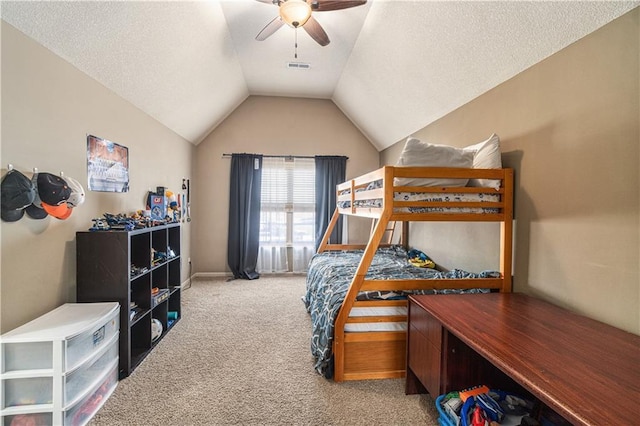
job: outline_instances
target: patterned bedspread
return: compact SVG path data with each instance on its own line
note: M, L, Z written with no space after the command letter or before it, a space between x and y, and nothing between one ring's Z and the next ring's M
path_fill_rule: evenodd
M314 255L310 262L306 285L306 293L303 300L312 320L312 328L311 351L316 361L315 369L329 379L333 373L331 363L335 320L363 254L363 249L353 251L325 252ZM501 275L496 271L486 271L476 274L457 269L445 272L432 269L415 267L408 262L406 250L401 245L378 249L367 274L367 279L401 279L424 278L432 279L453 278L496 278ZM447 290L425 290L401 292L361 292L358 296L359 301L374 298L406 298L407 294L426 294L472 292L489 292L485 289L462 290L451 289Z

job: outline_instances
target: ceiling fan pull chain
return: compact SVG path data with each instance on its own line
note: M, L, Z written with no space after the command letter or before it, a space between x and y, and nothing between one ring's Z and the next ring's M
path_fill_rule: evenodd
M294 30L295 34L295 47L294 58L297 59L297 46L298 48L297 35L298 30L297 26Z

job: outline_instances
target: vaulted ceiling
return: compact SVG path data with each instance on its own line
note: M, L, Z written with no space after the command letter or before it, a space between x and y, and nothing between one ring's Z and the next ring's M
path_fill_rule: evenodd
M369 0L365 5L337 11L312 12L332 41L322 48L305 31L284 26L264 41L255 41L256 34L279 13L276 5L254 0L212 0L191 2L168 1L1 2L1 18L194 144L198 144L251 94L331 99L380 151L638 6L640 2L602 1L437 1ZM308 69L288 68L289 61L308 64Z

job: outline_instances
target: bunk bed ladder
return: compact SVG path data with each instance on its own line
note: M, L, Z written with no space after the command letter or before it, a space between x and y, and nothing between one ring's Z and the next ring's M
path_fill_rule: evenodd
M397 229L398 223L397 221L389 221L384 229L382 238L381 243L384 244L392 244ZM371 226L370 235L372 235L379 220L377 218L373 218ZM402 234L398 243L401 244L403 243L402 238Z

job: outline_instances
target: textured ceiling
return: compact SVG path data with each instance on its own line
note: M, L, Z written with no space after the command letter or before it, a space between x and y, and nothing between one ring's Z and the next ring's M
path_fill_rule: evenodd
M640 2L598 1L529 2L525 1L428 1L370 0L366 5L339 11L313 13L332 41L326 48L318 45L302 30L298 30L298 58L294 58L295 30L285 26L262 43L254 37L277 13L277 6L252 0L213 0L193 2L118 1L64 2L0 2L1 18L196 145L250 94L332 99L380 151L639 5ZM287 61L309 62L309 70L287 69Z

